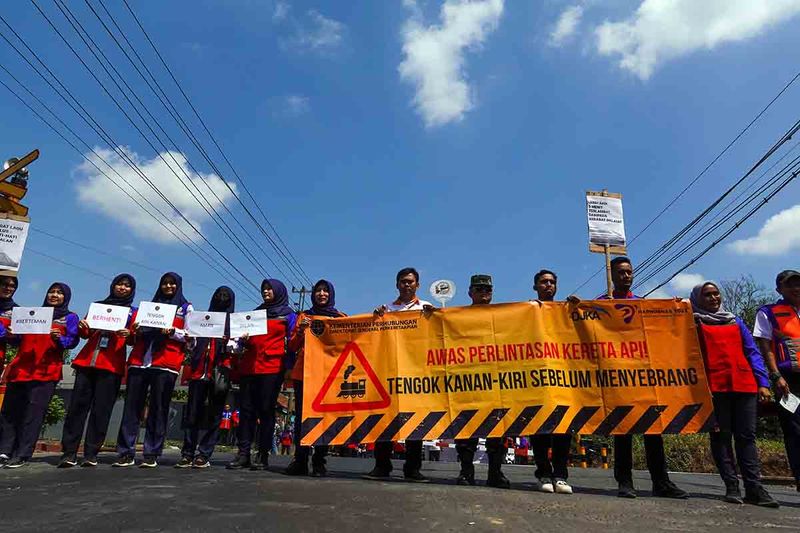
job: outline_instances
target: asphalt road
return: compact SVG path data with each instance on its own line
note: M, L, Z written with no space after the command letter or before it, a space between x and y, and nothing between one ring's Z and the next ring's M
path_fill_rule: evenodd
M647 473L635 473L640 496L637 500L618 499L610 470L572 469L571 481L577 492L571 496L537 493L532 466L504 466L504 470L513 483L512 490L455 486L456 464L425 462L423 472L434 481L429 484L410 484L398 477L390 482L365 481L358 477L372 467L371 459L330 458L331 477L323 479L286 477L280 473L288 458L274 458L270 472L234 472L223 469L230 455L216 457L212 468L205 470L177 470L171 467L179 457L172 452L157 469L111 469L112 455L101 456L101 465L95 469L56 470L57 456L38 456L27 468L0 471L0 531L28 532L57 531L354 531L358 533L386 529L413 531L593 531L800 531L800 494L791 487L769 487L782 506L779 510L730 505L721 501L722 483L716 475L672 474L673 480L693 495L687 502L650 497ZM479 479L485 479L485 466L476 466ZM394 475L402 476L399 462Z

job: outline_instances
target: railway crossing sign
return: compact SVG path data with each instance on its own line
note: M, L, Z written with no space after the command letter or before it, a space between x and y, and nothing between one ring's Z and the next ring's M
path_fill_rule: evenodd
M388 407L391 403L391 399L363 352L355 342L350 342L344 348L313 402L313 409L319 412L330 412L380 409Z

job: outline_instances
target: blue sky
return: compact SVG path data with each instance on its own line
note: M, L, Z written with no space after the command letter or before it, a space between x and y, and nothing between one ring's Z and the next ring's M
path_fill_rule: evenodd
M602 256L587 253L584 190L606 188L623 194L628 235L635 234L726 145L799 70L790 51L797 47L796 23L800 2L708 1L702 8L690 1L538 2L366 2L356 8L349 2L178 0L170 2L137 1L132 7L237 170L310 278L334 281L340 310L361 313L395 297L394 276L399 267L416 266L425 292L434 279L453 279L460 288L453 304L465 304L469 275L487 272L495 277L495 302L529 299L533 274L542 267L557 271L562 298L602 265ZM21 270L18 302L37 305L51 280L64 280L73 287L73 309L80 312L106 292L108 281L29 251L41 251L107 276L126 270L137 274L140 298L152 296L159 273L126 262L133 261L184 275L186 296L204 308L215 286L232 280L212 271L143 214L4 89L0 88L5 125L0 135L3 159L39 148L43 156L31 166L29 204L33 227L99 248L117 257L111 258L32 232ZM1 13L98 120L209 239L257 285L262 277L198 206L28 1L5 1ZM769 288L777 270L798 266L798 184L792 184L726 241L665 289L668 294L683 294L697 276L726 280L748 272ZM629 250L635 261L647 256L741 175L796 119L800 82L789 89L719 163ZM201 188L208 183L260 244L263 238L115 46L83 2L69 2L70 8L113 61L195 168L183 167ZM0 60L125 175L136 177L2 41ZM192 115L122 3L105 2L184 117ZM52 1L37 1L71 42L83 46ZM207 137L200 137L227 181L235 180ZM302 280L282 275L250 244L266 272L297 286ZM579 293L588 298L604 290L604 277L598 276ZM258 295L237 290L239 308L251 308ZM251 243L231 219L227 219L242 240ZM99 65L92 68L105 81Z

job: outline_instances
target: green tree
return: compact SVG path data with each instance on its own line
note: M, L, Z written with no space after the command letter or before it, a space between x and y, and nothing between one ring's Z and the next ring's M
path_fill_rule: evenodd
M57 395L53 395L49 403L46 411L41 433L44 434L45 429L50 426L57 424L65 418L66 414L66 406L63 398Z
M759 308L775 299L772 293L764 286L756 282L752 275L747 274L732 280L723 280L720 284L720 291L722 295L723 305L727 310L740 317L752 331L755 320L755 316Z

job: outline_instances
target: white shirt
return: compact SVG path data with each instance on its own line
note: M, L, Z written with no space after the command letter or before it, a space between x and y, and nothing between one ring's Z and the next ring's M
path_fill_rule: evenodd
M753 337L769 340L773 340L773 326L766 314L764 310L759 310L756 315L756 317L753 332ZM794 308L799 318L800 316L800 308Z
M152 343L148 348L143 358L143 364L140 366L132 365L131 368L151 368L152 365ZM169 336L170 339L179 342L185 342L187 334L185 329L175 328L173 334ZM171 369L160 367L152 367L167 371L174 374L179 375L180 373ZM190 303L187 307L184 317L193 311L193 307Z
M391 303L385 304L384 307L386 307L386 311L391 312L414 310L422 310L424 306L433 306L428 302L423 300L416 298L410 302L406 303L402 303L397 300Z

